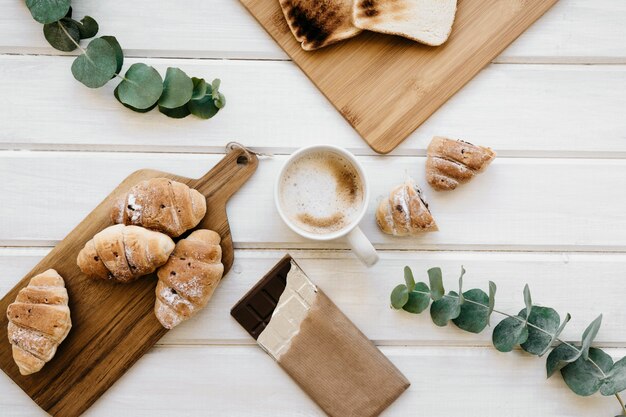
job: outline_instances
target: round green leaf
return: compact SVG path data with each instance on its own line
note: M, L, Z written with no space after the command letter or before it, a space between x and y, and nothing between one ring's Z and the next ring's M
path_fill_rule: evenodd
M76 58L71 66L72 73L76 79L85 85L90 88L98 88L103 86L114 76L117 66L115 51L107 41L100 38L96 38L90 42L85 52Z
M159 100L159 106L171 109L178 108L188 103L191 99L194 87L191 79L181 70L177 68L168 67L163 85L163 93Z
M621 359L615 363L607 374L607 379L603 381L603 383L600 389L601 393L606 396L613 395L622 391L626 390L626 357ZM591 350L590 355L591 357Z
M432 303L430 310L430 314L433 321L436 325L442 327L447 325L449 321L458 317L460 313L461 309L460 301L456 292L451 291L447 294L451 297L444 297Z
M224 95L220 91L218 94L218 98L214 100L216 107L220 108L220 109L225 107L226 103L226 99Z
M192 114L202 119L210 119L218 113L219 109L215 105L213 100L210 94L208 94L201 99L197 100L193 100L189 101L188 106L189 109Z
M481 333L488 324L489 316L489 296L483 291L479 289L473 289L463 293L465 301L461 306L461 308L459 316L453 320L455 325L465 331L473 333ZM475 303L479 303L481 305L476 305Z
M54 22L60 20L69 12L71 0L26 0L26 5L29 9L34 19L40 23L45 24Z
M113 36L102 36L101 38L108 42L113 48L115 52L117 66L116 73L119 73L121 70L123 65L124 59L123 51L117 39Z
M407 302L402 308L409 313L418 314L424 311L429 306L430 302L429 289L427 285L422 282L415 284L414 291L409 293L409 297Z
M178 108L173 109L169 109L161 106L159 106L159 111L165 115L171 118L180 119L187 117L190 113L189 109L188 109L187 105L185 105Z
M114 93L114 95L117 100L123 105L129 109L135 112L142 113L146 113L154 109L157 105L155 102L152 106L145 109L138 109L127 104L122 102L119 97L119 91L118 93L119 85L115 88Z
M404 271L404 277L406 285L409 291L410 292L414 290L416 285L411 269L407 266L405 266Z
M89 16L85 16L80 22L78 26L80 33L81 39L85 39L93 37L97 34L99 30L99 26L97 22L93 18Z
M594 394L602 385L604 377L600 371L588 360L586 360L581 356L575 361L562 368L561 373L564 380L570 389L579 396L588 396ZM614 363L610 356L600 349L594 348L590 348L589 353L589 359L593 360L605 373L609 372Z
M392 307L396 309L400 309L408 302L409 296L408 290L406 286L401 284L394 288L391 294L391 303Z
M200 99L204 97L207 93L207 88L211 89L210 85L208 85L204 79L200 78L192 77L193 89L192 96L192 100L195 99Z
M161 76L154 68L142 63L135 63L129 68L124 77L125 79L118 85L118 94L120 102L141 110L150 108L156 104L163 91L163 85Z
M524 343L528 337L528 328L524 322L512 317L510 317L501 321L495 328L492 335L492 341L496 350L503 352L511 352L515 346Z
M60 51L69 52L75 50L80 39L80 30L78 24L70 18L64 18L60 20L52 23L44 24L43 29L44 37L52 47ZM63 30L64 27L67 33Z
M548 378L552 376L555 372L561 369L568 364L576 360L581 356L581 352L574 349L568 345L562 343L552 350L548 356L546 362L546 369Z
M442 278L442 272L440 268L436 267L428 270L429 282L431 290L431 298L436 301L442 298L445 293Z
M531 313L528 322L553 334L558 330L560 323L560 318L558 314L554 309L546 307L532 306ZM552 337L534 328L529 326L528 331L529 333L527 341L521 345L522 349L531 354L536 355L542 354L552 341ZM522 309L518 315L523 318L526 318L527 309Z

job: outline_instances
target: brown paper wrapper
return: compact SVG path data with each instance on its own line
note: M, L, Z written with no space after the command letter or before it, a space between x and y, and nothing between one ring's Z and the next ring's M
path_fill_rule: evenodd
M299 333L292 339L290 348L278 360L279 364L318 405L330 416L344 417L349 416L362 417L377 416L402 394L410 385L409 381L339 309L318 287L318 293L314 304L301 325Z

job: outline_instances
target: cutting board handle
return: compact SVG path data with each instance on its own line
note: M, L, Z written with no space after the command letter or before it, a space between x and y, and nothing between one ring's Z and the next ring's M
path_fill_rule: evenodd
M256 155L242 147L237 147L229 150L225 157L206 174L197 181L194 187L206 197L208 201L214 200L214 195L219 194L219 200L224 203L245 183L256 170L258 166L258 159Z

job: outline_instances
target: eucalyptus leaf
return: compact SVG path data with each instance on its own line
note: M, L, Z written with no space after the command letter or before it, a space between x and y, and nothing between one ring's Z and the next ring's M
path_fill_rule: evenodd
M489 300L488 319L488 323L490 326L490 318L494 310L495 306L495 297L497 289L497 287L495 283L491 281L489 281Z
M191 99L194 100L200 99L207 95L207 88L211 88L210 87L206 82L204 79L200 78L192 77L193 89L192 95Z
M165 79L163 83L163 92L159 100L159 107L174 109L186 105L191 100L194 86L192 80L181 70L179 68L169 67L167 69Z
M146 113L154 109L157 105L155 102L152 106L145 109L138 109L127 104L122 102L119 97L118 88L119 90L119 85L115 88L114 93L114 95L117 100L123 105L129 109L135 112L140 113Z
M413 274L411 270L408 266L405 266L404 271L404 276L405 282L409 292L412 292L415 288L416 285Z
M602 314L596 318L585 330L582 337L582 357L587 360L589 349L598 332L601 325L602 319Z
M209 119L216 115L220 109L216 106L210 94L206 94L204 98L197 100L192 100L188 103L188 107L191 113L196 116L202 119Z
M546 345L544 349L539 355L539 356L543 356L549 349L551 345L555 342L558 337L562 332L570 320L572 316L568 313L567 313L563 321L557 330L552 336L550 342Z
M116 69L116 73L120 73L123 65L124 59L123 51L117 39L113 36L102 36L101 38L108 42L113 48L115 52L116 62L117 66Z
M442 276L442 272L440 268L436 267L437 268L432 268L428 270L428 274L429 278L431 297L434 302L441 299L445 293L445 290L443 285Z
M575 361L567 365L561 369L561 373L564 380L570 389L579 396L588 396L597 392L603 384L604 376L590 360L585 360L582 356ZM613 367L613 361L611 357L602 350L595 348L590 348L589 353L589 358L602 369L605 374Z
M431 303L430 314L433 322L438 326L442 327L447 325L449 321L458 317L461 311L461 304L457 293L453 291L448 293L448 297L444 297Z
M121 102L134 108L142 110L147 109L155 105L162 93L163 89L162 79L158 72L153 68L143 63L134 63L128 70L124 76L125 79L118 85L118 95Z
M73 63L71 69L75 79L79 81L89 88L98 88L103 86L114 76L117 66L115 51L107 41L101 38L96 38L89 43L85 52L76 58Z
M508 317L500 322L494 329L492 336L492 341L496 349L501 352L511 352L516 345L525 343L528 338L528 328L525 322L513 317Z
M488 308L489 302L489 296L483 291L479 289L471 289L463 294L466 301L462 304L459 316L453 320L455 325L465 331L473 333L481 333L488 324L489 316L489 312Z
M552 334L556 332L559 327L560 322L560 318L557 312L553 308L545 307L533 306L529 317L528 318L528 323L536 326ZM522 349L531 354L536 355L541 355L552 342L552 336L541 331L531 326L528 326L529 335L527 341L521 345ZM518 315L525 319L528 309L522 309Z
M190 113L190 112L187 105L183 105L183 106L174 109L170 109L160 106L159 107L159 111L163 114L171 118L180 119L187 117Z
M216 99L217 99L217 94L218 94L221 83L221 80L219 79L214 79L212 82L211 87L212 85L212 90L213 98Z
M43 29L44 37L52 47L60 51L69 52L75 50L80 40L80 30L78 24L70 18L64 18L60 20L52 23L44 24Z
M580 350L575 349L571 346L565 343L561 343L554 349L551 352L548 356L546 361L546 365L547 377L549 378L557 371L561 369L569 363L576 361L581 355Z
M616 362L611 369L607 373L607 377L604 381L600 389L602 395L608 396L616 394L622 391L626 390L626 356ZM591 352L595 348L591 348L590 353L591 357Z
M531 315L532 305L532 300L529 287L528 284L526 284L523 291L525 304L526 306L526 313L525 318L530 316Z
M67 15L69 11L71 2L70 0L26 0L26 5L30 11L33 18L40 23L45 24L55 22L61 19Z
M402 308L409 313L418 314L424 311L429 306L430 302L429 289L427 285L422 282L420 282L415 285L414 291L410 292L409 295L408 301Z
M218 107L220 109L224 108L226 104L226 99L224 95L220 92L219 91L217 99L214 99L214 102L217 108Z
M396 309L400 309L408 302L409 298L409 293L407 288L405 284L400 284L394 288L391 294L390 298L392 307Z
M464 276L466 272L463 266L461 266L461 273L459 279L459 292L458 290L459 298L459 303L461 306L464 302L463 287L463 276Z
M93 37L97 34L99 30L99 26L97 22L93 18L89 16L85 16L80 22L78 26L80 33L80 38L85 39Z

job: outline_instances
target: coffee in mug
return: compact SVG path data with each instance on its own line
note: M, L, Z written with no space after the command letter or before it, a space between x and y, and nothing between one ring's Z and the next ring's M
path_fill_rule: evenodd
M279 194L280 204L285 214L295 226L309 233L320 235L330 234L346 228L356 221L364 205L364 193L362 180L355 166L343 156L335 152L327 150L318 150L313 152L304 154L293 160L283 173L279 183Z

